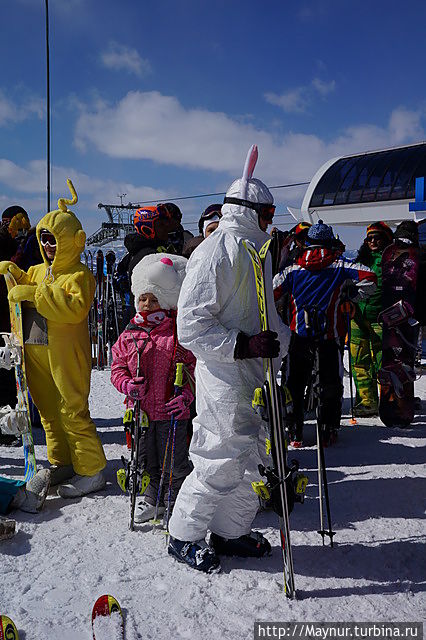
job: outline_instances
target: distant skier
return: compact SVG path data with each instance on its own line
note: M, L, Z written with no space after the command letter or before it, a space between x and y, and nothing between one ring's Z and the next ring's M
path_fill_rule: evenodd
M373 295L359 302L353 319L351 323L351 343L352 369L356 387L356 397L354 411L354 415L358 417L374 416L378 415L378 394L377 373L381 367L382 351L382 327L378 320L379 313L383 310L382 297L382 255L385 248L392 243L393 237L392 229L385 223L380 221L369 225L367 229L366 237L358 252L356 261L370 268L377 275L377 288Z
M8 260L0 263L0 275L10 271L18 283L9 293L9 302L24 302L23 308L26 369L29 391L40 413L43 427L46 433L48 459L51 464L51 485L61 484L57 492L64 498L78 497L103 488L105 481L102 471L106 464L104 452L94 424L90 417L88 405L91 371L91 356L87 318L94 294L95 282L90 270L80 262L80 255L84 248L86 236L79 221L66 204L76 204L77 196L71 182L67 181L73 196L73 200L59 199L59 209L46 214L37 225L37 235L44 263L29 269L27 273Z
M188 459L187 425L190 415L189 407L194 399L193 377L195 364L194 356L178 344L176 326L176 309L180 289L184 276L187 259L169 254L158 253L144 257L135 267L132 276L132 290L135 300L136 314L113 347L113 361L111 369L111 380L115 387L132 401L140 400L141 408L148 414L149 426L140 454L141 463L150 476L150 483L135 512L135 522L146 522L154 517L162 465L172 414L178 419L174 449L173 481L170 501L172 507L182 482L192 469ZM182 394L172 400L174 382L177 362L184 363L186 374ZM171 444L165 466L165 478L158 512L161 516L165 510L168 488ZM138 360L141 368L138 374Z
M273 197L264 183L256 179L238 179L228 188L222 209L223 216L217 229L203 241L190 258L178 305L178 334L181 344L192 351L197 358L196 375L196 415L190 455L195 468L182 485L169 525L170 537L168 553L195 569L209 573L221 570L217 554L259 557L270 552L270 544L261 534L252 532L251 527L258 508L258 499L251 486L252 481L259 480L258 465L265 457L265 435L261 419L252 410L253 391L264 382L263 357L277 358L287 352L291 332L278 318L273 302L271 262L269 256L266 265L266 284L270 315L269 320L271 331L260 332L257 295L251 260L242 240L251 241L258 250L270 238L265 232L274 215ZM211 531L209 547L205 540L207 530Z
M307 231L306 246L294 263L274 277L274 293L277 303L283 295L288 295L289 326L295 334L290 347L288 362L287 384L293 399L293 415L289 425L294 446L299 447L303 445L304 403L304 393L312 372L313 360L313 341L319 338L320 376L322 403L322 412L325 422L324 442L329 442L335 439L340 424L342 396L343 392L342 375L341 339L346 333L347 324L339 309L342 298L348 295L355 301L373 293L376 287L376 276L371 270L361 264L355 264L341 256L341 250L336 241L332 228L320 220ZM305 312L317 312L319 327L310 332L305 324Z

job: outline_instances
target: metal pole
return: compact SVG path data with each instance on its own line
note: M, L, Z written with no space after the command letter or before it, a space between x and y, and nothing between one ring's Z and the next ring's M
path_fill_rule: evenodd
M49 27L48 4L48 0L45 0L46 28L46 68L47 82L46 86L47 96L47 168L47 211L51 211L50 203L51 185L50 176L51 172L50 165L51 165L50 150L51 145L50 140L50 64L49 57L50 59L49 46Z

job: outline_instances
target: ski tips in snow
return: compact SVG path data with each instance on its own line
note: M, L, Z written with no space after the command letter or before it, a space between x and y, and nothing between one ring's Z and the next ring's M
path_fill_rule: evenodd
M92 610L92 624L93 640L124 640L124 621L121 608L117 600L112 595L104 594L97 599Z
M19 640L19 636L18 631L14 623L8 616L0 614L0 640Z

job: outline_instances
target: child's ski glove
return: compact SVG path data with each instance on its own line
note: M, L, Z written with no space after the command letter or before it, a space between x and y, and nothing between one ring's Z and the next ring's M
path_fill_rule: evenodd
M245 359L261 357L264 358L275 358L279 356L280 352L280 345L277 333L270 330L265 330L253 336L249 336L241 332L238 334L234 353L234 359Z
M134 400L141 400L145 397L147 389L146 390L147 385L144 376L130 379L124 381L122 387L122 392Z
M173 399L165 405L165 407L170 415L178 419L182 418L187 410L188 404L188 399L182 394Z

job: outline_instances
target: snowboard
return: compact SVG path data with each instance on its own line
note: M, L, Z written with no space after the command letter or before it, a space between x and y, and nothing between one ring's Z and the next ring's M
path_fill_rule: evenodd
M11 338L13 345L18 348L20 355L20 362L15 365L15 372L17 391L17 407L22 411L26 418L26 430L22 435L22 439L25 461L25 472L24 479L26 483L36 474L36 462L30 415L30 407L28 389L26 380L22 315L22 307L20 302L9 304L11 328ZM13 276L9 272L4 275L8 293L17 283Z
M7 616L0 614L0 640L19 640L19 636L18 631L15 625L11 619Z
M92 611L92 628L93 640L124 640L124 622L120 605L114 597L106 594L99 597L94 604Z
M378 380L380 387L379 414L381 421L387 426L409 426L414 418L415 404L414 395L415 365L419 328L419 324L414 318L417 278L419 267L419 247L397 240L384 250L382 260L382 311L378 316L383 328L382 347L382 364L378 374Z

